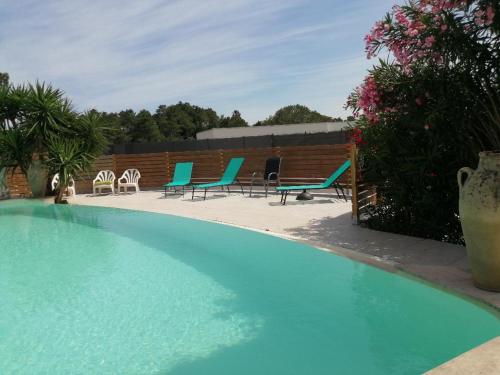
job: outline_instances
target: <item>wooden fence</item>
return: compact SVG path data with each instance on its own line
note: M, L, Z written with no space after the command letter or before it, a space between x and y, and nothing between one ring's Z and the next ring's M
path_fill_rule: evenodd
M253 172L263 172L266 158L273 156L279 156L283 157L281 176L282 182L293 183L299 183L320 182L332 174L351 154L349 144L335 144L333 145L299 146L290 146L276 147L193 151L149 153L145 154L118 154L102 156L96 162L92 169L76 181L77 193L90 193L92 189L92 181L98 171L106 169L113 170L118 178L126 169L137 168L141 173L140 185L142 189L159 189L163 184L171 179L176 163L186 161L194 162L193 173L193 182L213 181L221 177L230 158L235 157L244 157L245 161L237 177L244 183L249 183ZM13 175L9 174L7 182L12 196L29 196L30 192L24 176L19 172ZM342 178L342 183L349 186L352 180L350 170Z
M359 166L358 150L354 143L350 148L350 153L351 167L350 176L352 211L352 220L354 224L359 224L367 213L367 208L371 205L376 203L377 196L376 193L376 186L363 182Z
M249 184L253 172L263 172L266 159L272 156L279 156L283 158L282 164L281 177L282 182L293 184L322 182L348 158L351 160L351 167L342 177L341 182L351 193L353 223L358 223L365 213L368 206L376 202L376 196L375 187L362 182L359 170L357 147L353 144L335 144L337 145L292 146L257 148L171 152L165 152L141 154L118 154L101 156L95 163L92 169L76 181L77 193L92 193L92 181L98 171L108 169L114 171L118 179L126 169L135 168L141 172L140 188L148 190L161 188L164 183L171 180L176 163L190 161L194 163L193 172L193 182L208 182L218 179L222 175L229 160L234 157L244 157L245 161L238 176L239 180L245 184ZM19 171L14 174L8 173L6 181L12 197L26 197L30 195L30 190L25 178Z

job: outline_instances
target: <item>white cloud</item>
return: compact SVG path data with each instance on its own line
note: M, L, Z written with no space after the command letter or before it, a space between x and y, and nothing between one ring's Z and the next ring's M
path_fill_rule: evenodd
M97 2L52 0L42 1L21 1L2 4L4 16L0 16L2 27L0 31L0 70L9 72L14 82L41 80L49 81L66 91L80 109L90 107L110 111L128 108L153 110L160 104L169 104L182 100L212 107L220 113L238 109L252 122L265 117L282 105L302 103L324 112L338 115L348 90L359 83L367 64L362 62L362 46L356 55L338 56L350 48L346 41L361 38L373 20L368 0L360 1L347 5L341 1L324 0L329 10L342 12L326 18L321 14L314 18L314 3L306 0L176 0L172 1L152 0L130 1L104 0ZM303 56L311 51L317 55Z

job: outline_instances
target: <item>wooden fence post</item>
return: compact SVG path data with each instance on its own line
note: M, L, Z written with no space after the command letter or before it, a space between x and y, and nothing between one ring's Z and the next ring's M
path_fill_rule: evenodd
M222 176L225 170L224 161L224 153L223 149L219 149L218 151L219 155L219 166L220 176Z
M117 158L116 154L112 154L112 168L111 170L115 172L113 173L118 173L117 168ZM118 179L118 176L117 177Z
M351 190L352 212L352 224L359 224L359 208L358 204L359 200L358 193L358 183L357 179L358 171L358 153L357 148L355 143L353 142L350 147L351 174Z
M165 178L168 180L170 177L170 172L169 168L170 168L169 156L169 152L165 152L165 164L166 174Z

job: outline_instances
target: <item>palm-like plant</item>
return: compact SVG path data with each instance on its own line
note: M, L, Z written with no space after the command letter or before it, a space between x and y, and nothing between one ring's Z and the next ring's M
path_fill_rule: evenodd
M75 112L71 103L64 95L63 91L53 88L50 84L40 83L14 86L7 83L0 85L0 170L3 174L6 169L11 169L13 174L18 168L27 178L32 189L33 195L44 194L47 175L47 166L55 173L59 173L60 180L55 201L59 203L70 182L71 176L76 176L91 166L96 157L103 152L106 142L102 132L99 114L94 111L79 114Z
M70 101L64 97L64 93L62 91L44 83L37 82L35 85L29 85L28 94L25 101L26 114L24 124L28 136L32 138L33 142L39 150L43 152L51 138L57 136L66 136L71 134L71 125L75 120L77 116L73 109Z
M29 87L22 85L15 86L9 85L0 85L0 128L4 130L11 128L16 128L21 127L25 120L26 106L27 98L29 94Z
M73 123L72 132L76 138L84 140L89 153L93 155L99 155L104 151L108 143L104 135L101 115L95 111L87 111L80 115L79 115Z
M48 155L47 163L52 171L59 174L59 182L56 188L55 203L63 203L63 195L70 183L71 179L76 177L89 168L90 168L96 157L96 154L89 153L87 145L83 141L76 139L70 139L58 138L52 137L48 143Z
M12 129L0 130L0 169L7 168L11 168L13 173L19 168L23 174L27 174L28 170L32 163L34 146L26 135L24 130L20 128L10 128Z
M93 161L104 149L106 143L100 124L100 118L97 112L92 111L81 114L75 112L71 103L64 95L62 91L54 88L49 84L37 82L33 85L8 86L0 84L0 168L5 167L15 169L19 168L28 179L34 195L44 195L48 170L47 166L55 173L59 173L61 180L56 202L62 201L62 195L69 183L69 175L76 175L89 167L89 163Z

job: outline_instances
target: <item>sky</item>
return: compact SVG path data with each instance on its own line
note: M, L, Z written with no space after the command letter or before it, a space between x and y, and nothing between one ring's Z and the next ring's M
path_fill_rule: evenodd
M375 61L365 59L363 38L375 22L383 17L396 0L123 0L16 0L0 0L0 71L9 72L12 83L46 81L63 90L79 110L94 108L101 111L139 110L144 108L154 112L160 104L174 104L181 101L212 108L220 114L230 115L236 108L249 123L264 119L286 104L302 104L329 116L348 116L343 106L349 93L358 85Z

